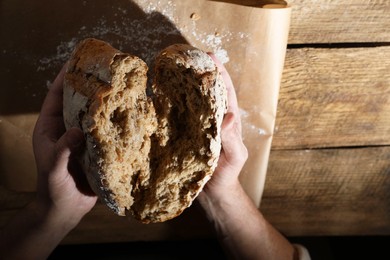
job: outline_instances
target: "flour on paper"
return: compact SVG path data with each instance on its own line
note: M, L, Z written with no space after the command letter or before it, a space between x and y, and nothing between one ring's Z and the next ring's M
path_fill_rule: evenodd
M242 125L243 130L245 133L245 131L256 134L257 135L262 136L266 135L266 131L262 128L258 127L251 122L250 119L250 114L254 114L251 112L249 112L241 108L240 109L240 114ZM243 139L245 139L246 134L243 134Z
M218 32L218 34L208 34L203 32L199 32L195 29L192 33L192 34L195 38L197 40L209 47L218 59L224 64L228 62L229 60L228 52L223 47L223 43L225 39L231 39L229 38L233 35L229 32L221 36Z
M143 10L144 14L143 18L133 19L130 15L132 10L124 7L112 7L111 14L115 17L109 19L103 16L96 19L95 25L81 25L76 34L68 40L59 43L54 53L40 59L37 65L37 71L44 71L59 67L66 62L77 43L85 38L92 37L108 41L116 48L126 52L131 53L140 57L150 66L153 62L154 58L161 49L160 47L167 37L175 37L184 39L186 35L194 40L190 43L194 45L200 44L207 47L206 51L212 51L221 62L225 63L229 62L229 56L224 44L233 40L243 38L250 37L246 34L241 32L235 33L228 31L221 31L205 32L197 28L197 21L192 20L188 15L188 25L177 28L179 17L184 18L176 10L176 6L174 1L159 0L160 1L138 0L133 1ZM84 0L83 5L94 4ZM157 22L162 19L166 22L161 23Z

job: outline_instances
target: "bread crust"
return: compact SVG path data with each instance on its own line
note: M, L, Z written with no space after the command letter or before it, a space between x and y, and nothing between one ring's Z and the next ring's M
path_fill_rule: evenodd
M102 41L94 39L86 39L77 45L70 59L64 82L64 120L66 128L77 127L82 129L86 138L86 148L81 161L91 187L101 200L118 215L132 215L144 223L167 221L181 214L193 201L210 178L216 168L221 149L221 125L227 106L226 89L220 74L211 58L204 52L188 45L178 44L170 46L162 51L156 58L155 73L152 99L146 95L147 65L137 57L123 53Z
M135 199L134 210L134 215L144 222L162 222L180 215L185 209L189 207L211 177L217 165L221 149L221 125L226 109L226 89L220 74L212 59L204 52L189 45L175 44L166 48L156 57L155 76L153 87L154 98L153 102L155 107L158 124L158 128L155 134L155 141L151 155L152 159L158 157L158 163L153 169L154 178L148 184L153 192L143 192L140 200Z
M133 199L131 195L132 185L131 181L135 172L150 170L141 168L139 164L148 165L148 154L150 146L150 136L155 130L156 125L154 109L150 99L146 97L145 91L147 68L146 64L137 57L120 52L104 42L94 39L86 39L77 45L70 59L64 81L63 114L66 128L79 127L84 132L86 140L86 148L83 154L81 163L86 174L90 186L100 199L119 215L125 215L125 211L131 206ZM118 139L124 139L128 142L126 150L135 150L135 155L128 159L128 165L121 161L124 156L123 145ZM121 112L125 126L121 127L116 118ZM143 137L127 133L134 129ZM139 142L130 141L135 138L143 140ZM135 122L130 122L132 116ZM124 134L126 138L119 137Z

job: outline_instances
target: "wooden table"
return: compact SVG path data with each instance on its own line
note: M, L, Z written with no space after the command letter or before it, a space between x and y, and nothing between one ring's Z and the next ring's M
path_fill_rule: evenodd
M390 2L365 0L341 1L291 0L290 3L294 6L290 31L289 42L280 94L275 132L261 209L271 222L288 235L390 235L390 18Z
M390 235L390 36L390 2L362 0L346 1L290 0L293 10L288 48L280 93L275 132L261 209L270 222L288 236L347 235ZM69 234L64 243L118 242L123 241L192 238L212 236L211 229L195 205L182 216L165 224L142 226L134 221L108 214L104 205L98 204L76 229ZM15 192L0 188L0 226L33 198L34 194Z

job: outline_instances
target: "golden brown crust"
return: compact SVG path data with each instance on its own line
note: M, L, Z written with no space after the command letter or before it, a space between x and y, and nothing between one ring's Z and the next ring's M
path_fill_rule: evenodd
M86 138L86 150L83 156L82 163L91 187L98 196L103 201L114 211L120 215L125 215L125 211L130 208L132 201L131 191L132 187L131 180L136 172L141 171L137 157L143 158L142 164L148 164L146 157L150 141L149 136L154 131L155 121L154 110L150 101L146 96L145 90L147 67L145 63L137 57L121 53L106 43L95 39L86 39L77 45L70 60L64 82L64 121L67 128L78 127L82 129ZM128 134L133 129L138 134ZM130 140L134 138L142 140L135 142ZM136 151L130 154L129 150ZM132 124L131 119L136 120ZM128 160L128 164L124 160Z
M128 210L138 219L144 223L165 221L175 217L191 204L211 176L215 169L221 148L220 134L223 115L226 110L226 90L220 75L211 58L205 53L188 45L173 45L162 51L156 60L156 77L152 88L154 97L153 102L146 95L146 64L138 58L118 51L106 43L95 39L86 39L76 47L70 60L64 83L64 119L66 127L80 127L85 133L87 144L82 163L91 186L98 196L114 211L119 215L125 215Z
M161 222L175 217L183 212L193 201L210 178L217 164L221 148L220 132L223 116L226 110L226 90L221 77L212 59L205 53L189 45L175 44L163 50L156 58L155 77L153 89L155 95L154 102L158 124L158 128L155 134L152 148L151 157L156 163L153 167L153 175L148 185L149 189L140 190L139 200L135 195L134 211L135 216L145 222Z

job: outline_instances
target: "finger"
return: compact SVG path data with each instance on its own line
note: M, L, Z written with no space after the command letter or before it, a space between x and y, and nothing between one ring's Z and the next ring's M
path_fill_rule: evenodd
M65 130L63 122L62 101L63 80L67 65L65 64L60 72L52 84L46 97L43 103L40 114L35 127L34 134L34 140L37 139L36 142L41 142L43 138L47 138L52 141L55 142L61 137Z
M237 116L233 113L226 113L224 121L222 127L221 136L223 155L225 160L229 167L233 167L235 169L241 169L246 160L248 156L247 150L242 140L240 131L237 126L235 117Z
M223 132L228 130L226 129L232 128L234 124L235 120L235 118L234 113L230 112L228 112L225 114L221 127L221 131Z
M225 84L227 91L228 106L227 113L233 113L236 115L235 118L235 123L240 133L242 133L242 128L240 116L240 111L238 105L237 97L234 86L232 82L231 78L223 64L222 64L214 54L210 53L208 53L209 55L214 61L216 65L220 72Z
M56 160L55 167L57 171L52 172L60 172L64 169L67 169L68 165L69 159L72 153L78 152L84 143L84 136L81 130L77 128L71 128L63 135L61 137L57 142L55 146Z
M221 74L227 90L228 100L228 111L226 112L231 112L238 113L239 111L236 93L234 87L233 83L229 74L224 66L213 53L209 53L209 55L214 61Z
M62 111L63 83L65 72L66 72L67 64L65 64L50 87L41 109L41 117L54 117L60 115L62 116Z

